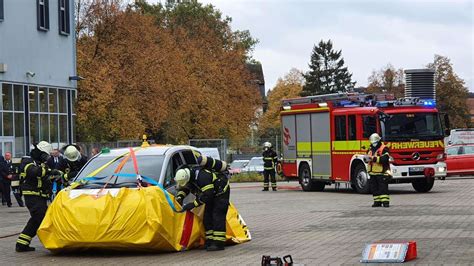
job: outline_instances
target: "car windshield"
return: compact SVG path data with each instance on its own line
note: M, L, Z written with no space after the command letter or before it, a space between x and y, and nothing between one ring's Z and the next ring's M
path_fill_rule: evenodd
M79 181L84 178L94 175L97 179L89 180L84 187L87 188L98 188L103 187L107 182L109 187L136 187L136 178L133 160L129 157L124 157L115 161L99 171L95 173L93 173L116 158L109 156L100 156L93 159L92 158L74 181ZM163 164L164 156L160 155L142 155L144 156L136 155L138 170L138 173L142 176L151 178L158 182ZM122 168L116 176L117 177L110 178L117 170L124 159L128 160L123 164Z
M230 166L232 169L236 169L245 167L248 163L248 161L236 161L232 162Z
M252 158L248 164L248 166L263 166L264 164L263 159L261 158Z
M439 117L437 113L405 113L401 114L394 114L390 115L383 121L384 133L384 139L387 141L391 141L415 139L429 140L434 139L439 139L443 138L443 133Z

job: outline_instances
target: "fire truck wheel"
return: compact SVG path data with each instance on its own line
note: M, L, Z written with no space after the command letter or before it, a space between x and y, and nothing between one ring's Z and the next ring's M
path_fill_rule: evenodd
M434 178L425 178L412 182L413 189L414 188L417 192L424 193L428 192L433 188L434 182Z
M352 180L351 185L354 190L358 193L362 194L366 194L370 193L370 188L369 183L368 174L364 165L363 164L359 164L353 169L352 176Z
M309 165L305 163L302 163L299 169L299 181L304 191L323 191L325 186L325 182L319 182L311 179L311 171Z

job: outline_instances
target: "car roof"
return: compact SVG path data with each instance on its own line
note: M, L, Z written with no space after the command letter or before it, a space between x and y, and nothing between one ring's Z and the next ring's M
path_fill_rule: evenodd
M164 155L178 151L188 149L192 149L196 150L196 148L191 146L185 145L152 145L148 147L133 147L137 156L158 155ZM117 157L124 154L124 153L128 153L130 148L118 148L116 149L111 149L110 152L104 152L100 153L99 157Z
M447 148L458 147L473 146L474 146L474 144L472 143L468 143L466 144L453 144L446 147Z

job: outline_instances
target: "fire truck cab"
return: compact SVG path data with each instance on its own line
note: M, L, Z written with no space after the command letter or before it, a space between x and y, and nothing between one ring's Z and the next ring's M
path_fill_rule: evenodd
M282 135L282 173L287 178L298 178L304 191L322 191L326 185L336 183L346 183L359 193L369 193L367 166L363 159L370 146L368 139L371 134L376 132L380 134L384 143L389 148L392 175L391 183L411 183L417 192L427 192L432 189L435 178L444 178L446 174L444 143L444 133L438 112L433 101L411 98L396 99L390 95L373 95L353 93L340 93L283 100L280 114Z

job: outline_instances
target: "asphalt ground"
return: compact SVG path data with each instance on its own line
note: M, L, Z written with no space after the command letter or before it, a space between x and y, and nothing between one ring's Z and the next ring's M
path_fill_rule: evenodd
M260 183L248 183L232 184L231 199L246 222L252 235L252 242L227 247L225 251L209 252L202 250L193 250L181 252L148 254L126 253L103 253L95 252L55 255L44 249L36 237L31 244L38 249L34 252L24 253L16 253L14 249L17 233L21 231L29 216L26 208L17 207L16 202L12 208L0 207L0 265L20 265L24 264L45 265L91 265L171 264L192 265L259 265L263 254L281 257L290 254L296 264L313 265L358 265L365 244L381 240L412 240L417 242L418 258L404 264L437 265L474 265L474 178L457 178L443 181L437 181L431 193L416 193L410 184L391 185L391 208L372 208L372 195L359 195L344 187L336 190L334 186L328 186L324 192L302 192L296 182L280 182L278 191L262 192Z

